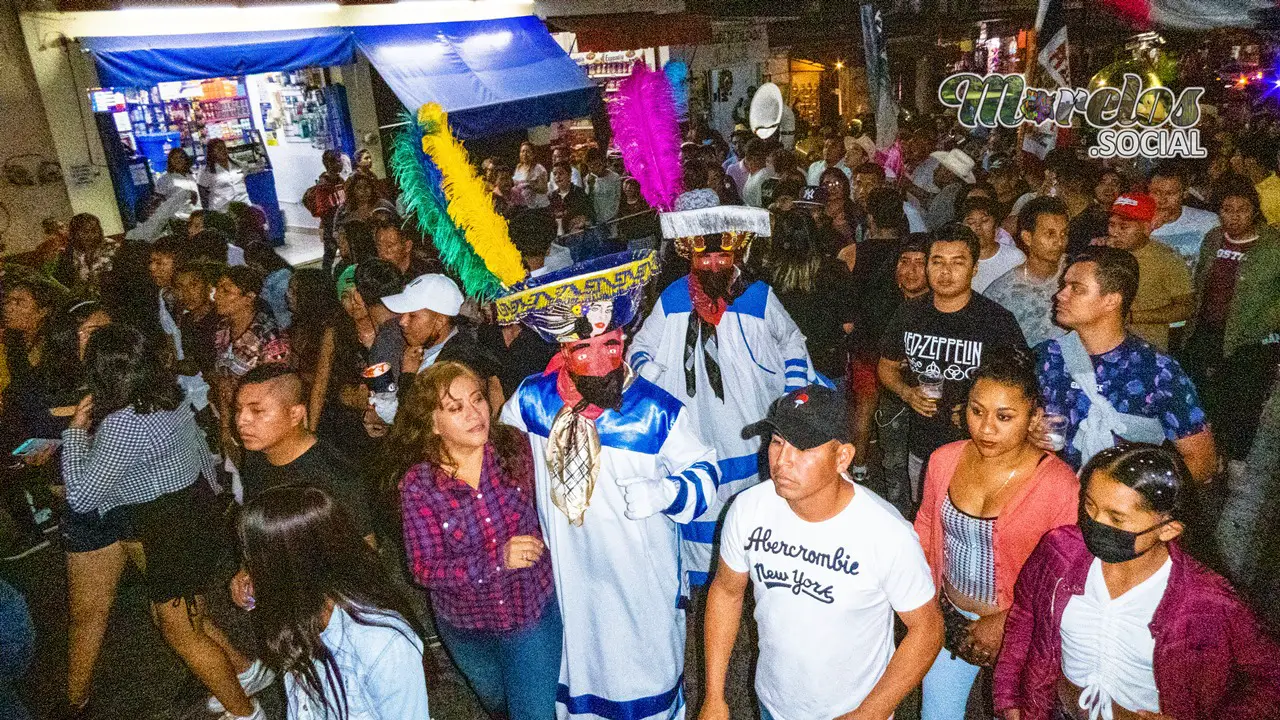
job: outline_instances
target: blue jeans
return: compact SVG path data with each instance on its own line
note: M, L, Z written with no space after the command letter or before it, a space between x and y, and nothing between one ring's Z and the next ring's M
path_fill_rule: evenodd
M34 650L34 630L24 597L15 589L0 579L0 717L15 720L29 720L31 716L25 710L17 694L16 687L29 666Z
M774 720L771 714L763 704L762 702L758 704L760 716L760 720Z
M922 695L921 720L964 720L971 689L981 669L958 658L953 658L947 649L943 648L923 680ZM960 609L961 614L976 620L978 615Z
M555 717L563 641L563 627L557 599L553 595L536 625L518 631L503 633L454 628L442 619L437 618L437 630L446 649L477 695L485 710L491 714L506 713L510 720L544 720Z

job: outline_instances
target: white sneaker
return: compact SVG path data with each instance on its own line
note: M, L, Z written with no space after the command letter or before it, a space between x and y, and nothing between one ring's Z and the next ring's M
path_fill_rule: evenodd
M251 666L237 676L240 684L248 696L252 697L263 691L273 683L276 677L274 672L259 660L255 660ZM217 713L224 712L225 708L216 697L210 696L207 701L206 706L210 713Z
M224 711L218 720L267 720L266 714L260 704L255 699L253 702L253 711L250 715L244 716L237 716L228 711Z

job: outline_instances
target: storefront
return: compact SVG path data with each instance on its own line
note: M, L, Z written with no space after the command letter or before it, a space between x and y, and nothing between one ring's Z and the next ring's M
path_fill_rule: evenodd
M76 210L100 213L110 233L115 206L124 229L132 223L131 213L144 199L169 147L183 147L199 164L209 138L226 139L236 159L245 163L251 199L272 214L272 205L286 209L277 215L278 234L283 235L284 213L294 223L296 203L321 172L320 155L328 147L352 154L360 143L377 143L378 127L368 75L376 72L405 107L414 110L429 101L444 106L457 137L473 138L590 115L598 105L600 91L551 37L539 18L528 15L433 23L359 24L371 15L385 21L395 8L335 8L328 12L329 26L231 32L97 37L77 32L75 42L93 60L89 81L72 67L69 78L85 111L82 137L54 132L63 166L71 168L68 186ZM67 89L65 81L41 83L47 108L68 106L56 97ZM46 17L23 18L29 45ZM43 58L37 45L32 56L39 80ZM477 5L441 2L462 13ZM70 124L50 111L51 127ZM78 23L69 27L101 27L110 23ZM82 172L77 154L91 160ZM102 189L108 189L116 202L103 197ZM96 178L108 175L108 188ZM103 160L93 156L99 143Z

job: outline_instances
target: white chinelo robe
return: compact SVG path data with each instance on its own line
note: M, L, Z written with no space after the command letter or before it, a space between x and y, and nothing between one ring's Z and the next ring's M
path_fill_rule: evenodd
M756 280L725 310L716 332L724 400L717 398L707 378L701 338L695 351L696 393L692 398L687 393L684 364L687 327L693 311L686 275L668 286L629 347L629 363L642 377L655 377L644 365L654 362L663 368L655 382L687 406L703 437L716 449L720 480L717 493L720 502L692 522L681 527L685 589L706 584L712 561L712 545L721 509L738 492L757 483L760 437L741 438L742 428L766 417L770 404L785 393L816 381L809 359L805 338L766 282Z
M680 401L639 376L624 390L621 411L606 410L596 421L601 447L601 466L582 525L575 528L551 500L546 454L550 425L564 404L556 389L556 373L528 377L504 406L500 421L527 432L533 449L538 513L551 561L564 625L564 645L557 701L558 718L641 720L645 718L684 718L685 709L682 685L685 657L685 616L680 604L680 550L677 524L690 522L717 501L715 452L703 442ZM615 481L635 477L668 478L679 485L677 498L667 510L636 522L625 517L625 497Z

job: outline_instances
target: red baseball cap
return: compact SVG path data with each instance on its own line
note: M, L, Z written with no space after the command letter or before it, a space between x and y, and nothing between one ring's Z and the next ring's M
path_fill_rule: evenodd
M1150 195L1143 193L1129 193L1118 196L1111 207L1110 213L1128 220L1149 222L1155 217L1156 205L1154 200Z

